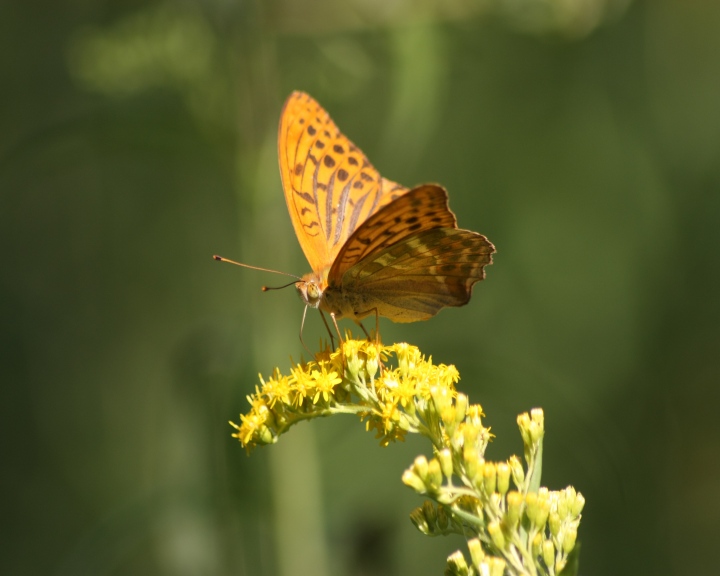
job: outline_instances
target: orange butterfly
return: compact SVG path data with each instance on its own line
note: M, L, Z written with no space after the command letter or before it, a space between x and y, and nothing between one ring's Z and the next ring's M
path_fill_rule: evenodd
M305 305L330 313L335 318L349 318L357 321L370 314L386 317L395 322L410 322L428 319L445 306L462 306L469 301L473 285L484 278L484 266L491 264L495 248L484 235L457 228L456 218L449 208L446 190L439 185L427 184L410 189L383 178L356 146L342 134L324 109L306 93L293 92L284 104L279 128L279 160L285 197L295 232L313 271L294 284Z
M306 306L328 312L332 318L349 318L358 322L367 315L384 316L395 322L410 322L429 319L445 306L462 306L469 301L473 285L484 278L484 267L492 263L493 245L482 234L457 228L456 218L449 208L446 190L437 184L426 184L409 189L382 177L357 147L341 133L328 114L313 98L303 92L293 92L284 104L279 128L279 161L285 197L295 232L312 271L293 283Z

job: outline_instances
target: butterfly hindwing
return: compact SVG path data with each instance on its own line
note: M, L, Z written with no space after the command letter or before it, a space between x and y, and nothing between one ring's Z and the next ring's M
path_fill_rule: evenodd
M361 318L376 311L381 316L387 317L396 322L410 322L430 318L444 307L464 305L470 300L473 285L484 278L484 267L492 263L493 245L481 234L455 228L437 228L414 233L395 243L370 254L345 272L339 285L341 296L349 305L344 306L345 315ZM338 292L331 286L325 291L330 303Z
M456 228L456 219L448 206L446 191L440 186L432 184L417 186L387 205L368 218L352 235L345 244L335 260L328 276L329 283L338 282L346 271L369 255L396 244L404 238L422 231L437 228Z
M317 272L329 267L348 238L370 216L399 196L407 192L407 188L383 178L356 146L341 133L326 111L310 95L295 91L286 101L280 120L278 148L280 167L286 201L297 237L313 271Z

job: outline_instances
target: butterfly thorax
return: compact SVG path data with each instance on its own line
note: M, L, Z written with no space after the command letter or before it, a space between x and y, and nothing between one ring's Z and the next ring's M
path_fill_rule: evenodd
M295 283L296 290L302 301L309 307L318 308L339 318L359 319L367 315L367 312L361 312L357 309L359 304L359 295L348 293L340 286L329 285L327 277L328 270L321 272L312 272L303 276L301 280Z

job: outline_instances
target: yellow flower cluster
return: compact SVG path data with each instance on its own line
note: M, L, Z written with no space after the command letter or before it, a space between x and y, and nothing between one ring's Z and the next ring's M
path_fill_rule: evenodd
M525 467L516 455L503 462L485 461L485 452L492 435L482 422L484 415L479 404L470 404L467 396L455 390L460 376L454 366L436 365L415 347L404 343L384 346L371 341L347 339L337 350L323 350L313 361L296 364L286 377L277 368L248 398L251 408L241 419L234 435L248 451L258 445L276 442L280 435L298 421L340 413L356 414L366 422L366 429L375 431L382 445L404 438L407 433L419 433L429 439L433 448L433 457L418 456L401 478L405 484L431 499L411 514L411 519L419 530L428 535L458 533L468 538L469 565L459 550L448 558L446 574L470 575L533 574L555 576L568 565L576 540L584 498L571 487L561 491L551 491L540 486L544 416L542 410L535 409L518 417L518 424L523 441Z
M338 413L354 413L366 420L366 429L375 431L383 446L394 440L402 440L408 431L417 431L426 425L421 415L433 405L433 398L452 398L456 396L455 385L460 377L454 366L434 365L431 359L426 359L417 348L405 343L383 346L371 341L347 339L335 352L327 349L316 355L315 360L293 366L289 375L283 375L277 368L267 380L260 376L261 385L248 398L251 408L248 413L240 416L240 424L230 423L238 430L233 435L248 449L261 445L276 442L279 436L294 424L302 420Z
M558 574L564 569L575 546L584 498L571 487L554 492L539 486L544 430L543 410L535 409L518 417L518 423L524 443L527 473L517 456L513 456L505 462L489 462L484 460L484 447L474 442L477 428L466 419L430 460L419 455L403 475L403 481L419 493L429 495L438 505L428 500L411 514L411 520L421 532L430 535L456 533L471 537L467 542L473 567L468 565L462 553L458 551L449 556L446 573L466 576L474 574Z

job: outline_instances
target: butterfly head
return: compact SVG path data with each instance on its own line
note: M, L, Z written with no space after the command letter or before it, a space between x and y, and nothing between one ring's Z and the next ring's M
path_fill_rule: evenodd
M324 288L324 284L316 275L311 273L305 276L295 284L296 289L302 301L308 306L312 308L319 308L322 299Z

